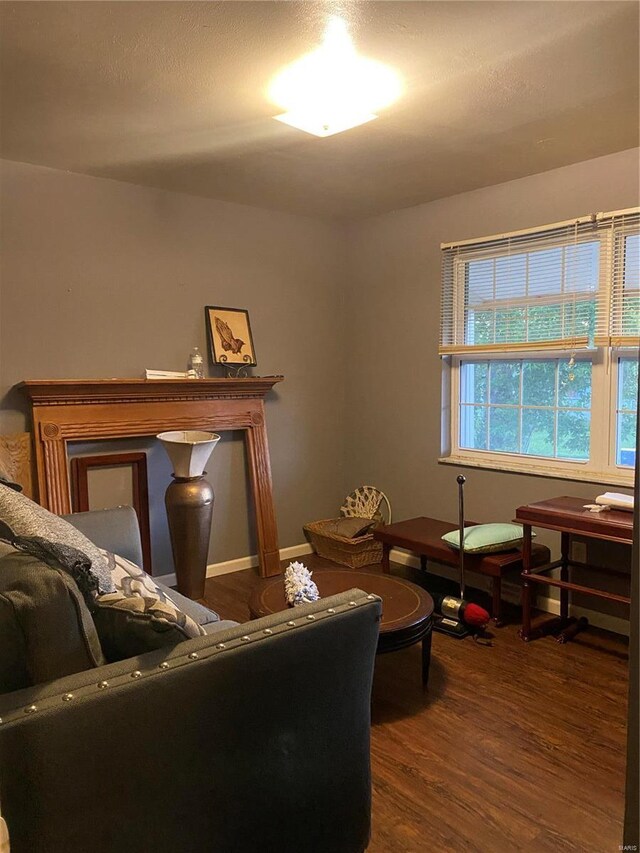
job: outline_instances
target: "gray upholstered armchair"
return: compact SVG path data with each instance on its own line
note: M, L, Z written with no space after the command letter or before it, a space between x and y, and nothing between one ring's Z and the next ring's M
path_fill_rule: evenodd
M168 652L159 650L0 696L0 804L9 828L12 853L215 853L353 853L366 849L370 828L370 778L369 755L370 693L381 603L356 590L294 610L279 614L239 626L220 626L208 636L184 641ZM108 511L74 520L97 544L138 560L139 537L130 513Z

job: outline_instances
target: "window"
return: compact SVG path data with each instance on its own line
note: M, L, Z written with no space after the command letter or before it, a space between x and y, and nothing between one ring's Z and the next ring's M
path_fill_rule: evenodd
M571 338L594 335L599 252L599 243L592 241L579 245L524 252L482 260L469 260L456 272L464 277L466 295L464 310L464 343L473 347L512 344L517 348L548 341L561 342Z
M615 433L616 439L616 448L615 452L617 465L631 467L635 466L636 446L636 432L638 397L638 360L626 357L618 360L618 386Z
M497 361L462 361L460 368L461 378L459 444L460 448L486 450L560 459L585 460L589 458L591 401L591 361L584 360L569 369L567 360L545 360L524 359Z
M638 380L637 348L640 341L640 210L594 216L533 231L444 246L440 354L445 357L450 385L450 421L444 443L450 447L449 461L618 483L632 483L634 466Z

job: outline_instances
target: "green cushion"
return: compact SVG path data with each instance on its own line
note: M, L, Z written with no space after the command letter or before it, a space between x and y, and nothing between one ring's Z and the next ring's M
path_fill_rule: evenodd
M488 553L506 551L518 548L522 544L523 534L522 525L510 523L492 523L476 525L465 528L463 541L465 553ZM440 538L454 548L459 549L459 530L454 530Z

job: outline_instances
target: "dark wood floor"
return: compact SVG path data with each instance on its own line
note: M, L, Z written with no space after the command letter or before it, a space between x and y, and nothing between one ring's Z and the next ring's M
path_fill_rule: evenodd
M627 644L620 638L592 628L564 647L549 637L527 645L518 638L516 623L493 631L492 647L435 634L430 681L426 692L420 684L420 645L377 658L372 705L373 831L369 853L442 853L449 851L488 853L579 851L586 853L616 852L621 841L624 795L627 677ZM205 600L224 617L246 622L248 595L258 576L250 570L208 579ZM392 571L415 580L420 573L397 565ZM331 564L312 556L303 559L310 568Z

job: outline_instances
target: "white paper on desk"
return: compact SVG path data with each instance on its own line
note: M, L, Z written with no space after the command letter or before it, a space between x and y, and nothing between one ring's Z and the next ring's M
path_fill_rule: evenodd
M630 511L633 511L634 507L634 497L632 496L620 493L607 492L595 498L595 504L609 506L618 509Z

